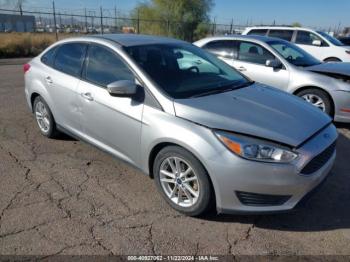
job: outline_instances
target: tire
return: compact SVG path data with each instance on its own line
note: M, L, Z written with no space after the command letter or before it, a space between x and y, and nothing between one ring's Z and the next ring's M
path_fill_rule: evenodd
M298 96L302 98L306 101L309 102L315 106L318 107L317 104L316 106L317 99L321 99L324 105L323 108L319 107L319 108L333 118L333 106L330 98L328 94L324 91L318 89L310 88L311 89L307 89L300 91L302 92L297 93L297 97Z
M157 155L153 164L153 174L157 188L168 204L177 211L189 216L200 216L207 212L212 206L214 197L213 196L213 190L207 173L204 167L196 157L188 151L178 146L169 146L162 149ZM177 172L174 179L162 173L166 168L171 173L172 168L168 161L171 161L176 170L176 158L182 170L181 175L185 175L181 178ZM173 182L169 183L161 181L161 179L175 180ZM186 166L192 169L186 176L184 171L187 170ZM197 193L197 197L188 190L187 189L189 186L192 190L192 192ZM169 196L174 190L175 192L174 197ZM177 203L179 196L181 201L184 202ZM177 185L177 189L175 189L175 185ZM182 182L179 184L179 179ZM184 182L188 180L190 182ZM192 203L190 200L192 197Z
M341 62L343 61L339 59L334 57L331 57L326 59L323 61L327 63L328 62Z
M49 138L54 138L55 136L56 138L59 133L57 130L55 121L51 111L45 100L40 96L37 96L34 101L33 105L33 109L34 115L38 125L40 132L45 136Z

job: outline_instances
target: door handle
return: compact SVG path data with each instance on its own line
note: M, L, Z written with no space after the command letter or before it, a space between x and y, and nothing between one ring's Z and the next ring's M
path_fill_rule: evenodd
M91 93L89 92L85 93L81 93L81 96L85 99L89 101L93 101L94 100Z
M241 66L237 68L239 69L238 70L242 72L243 71L247 71L247 69L245 67Z
M53 82L52 78L49 76L46 77L46 81L48 84L52 84Z

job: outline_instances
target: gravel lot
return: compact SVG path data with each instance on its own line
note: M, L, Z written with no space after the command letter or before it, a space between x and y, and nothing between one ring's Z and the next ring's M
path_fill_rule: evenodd
M0 244L0 254L5 255L23 254L28 255L80 254L169 254L173 255L216 254L231 254L235 255L248 254L278 254L282 255L307 254L350 254L350 125L339 126L338 156L331 177L301 210L286 214L257 216L227 216L212 214L202 219L185 217L170 209L157 192L152 180L131 167L85 143L66 137L56 140L50 140L40 135L34 119L28 109L24 98L22 66L3 63L0 66Z

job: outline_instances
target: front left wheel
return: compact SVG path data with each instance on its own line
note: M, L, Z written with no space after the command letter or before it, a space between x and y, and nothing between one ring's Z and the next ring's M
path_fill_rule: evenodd
M333 113L333 108L331 100L328 95L324 91L317 89L313 88L309 88L309 89L302 90L301 92L297 93L297 95L314 106L318 108L327 114L332 117Z
M185 149L177 146L168 146L160 151L156 157L154 163L153 170L156 186L169 205L173 207L176 210L190 216L198 216L203 214L212 206L213 200L213 192L209 178L209 177L205 169L198 159Z

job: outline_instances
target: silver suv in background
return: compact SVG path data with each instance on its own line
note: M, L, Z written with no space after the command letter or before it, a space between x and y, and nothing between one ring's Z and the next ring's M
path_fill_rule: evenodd
M350 122L350 63L323 63L292 43L280 39L261 36L239 36L213 37L200 40L194 43L196 45L212 53L253 80L267 85L272 86L296 95L304 99L328 114L336 121L343 122Z
M320 31L316 31L311 29L305 28L288 27L270 26L259 26L257 27L250 27L245 30L241 35L258 35L279 38L284 40L289 41L297 45L313 56L322 61L329 62L350 62L350 47L345 45L337 39L324 32Z
M203 50L188 43L172 39L138 35L104 35L67 39L56 43L24 66L26 99L42 134L48 137L54 137L58 131L65 132L85 141L135 166L154 179L159 191L170 206L183 213L194 216L204 213L213 203L219 212L259 212L288 210L293 208L304 196L323 181L333 165L336 153L335 147L337 132L329 117L314 107L287 93L252 82L231 67Z

